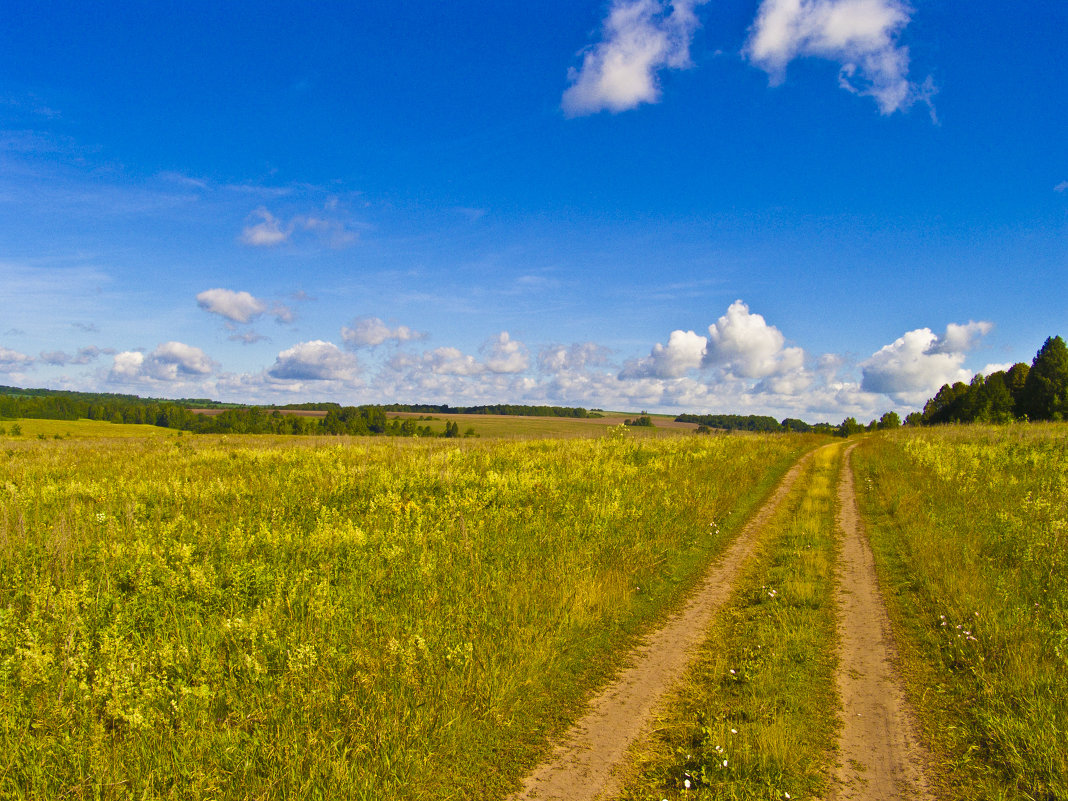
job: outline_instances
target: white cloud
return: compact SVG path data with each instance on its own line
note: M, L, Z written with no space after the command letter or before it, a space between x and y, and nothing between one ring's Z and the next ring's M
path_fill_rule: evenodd
M69 365L85 365L95 360L99 355L107 353L115 353L109 349L101 349L94 346L89 346L78 349L77 353L72 355L62 351L42 352L40 356L41 360L47 364L60 366Z
M528 351L522 343L510 338L509 332L501 332L498 336L484 343L481 349L486 355L485 366L491 372L501 374L519 373L527 369L530 363Z
M439 375L470 376L485 373L487 368L472 356L464 353L455 347L440 347L417 356L406 354L399 354L389 361L389 365L393 370L413 372L425 371Z
M0 372L12 372L28 366L32 364L34 359L26 354L1 346L0 347Z
M268 371L268 375L277 379L296 381L322 381L329 380L350 381L356 378L358 366L355 356L345 352L332 343L320 340L299 343L279 353L274 364Z
M118 381L133 380L139 377L145 358L143 353L136 351L126 351L115 354L109 380Z
M762 315L750 313L747 304L737 299L728 309L726 314L709 327L709 337L705 360L705 365L726 367L735 375L745 378L762 378L773 375L781 375L803 367L804 353L800 347L784 347L785 337L776 327L768 325Z
M689 371L701 367L704 362L708 340L692 331L675 330L671 333L666 347L658 342L653 348L649 357L625 364L619 378L676 378L684 375Z
M984 376L989 376L998 372L1006 372L1015 365L1011 361L1006 363L994 363L988 364L981 369L978 373Z
M156 377L161 378L173 379L177 374L196 375L205 375L211 373L213 368L212 360L199 348L175 341L171 341L160 345L149 355L149 361L153 363L157 373Z
M251 345L263 341L269 341L269 338L264 335L252 330L244 332L234 332L227 338L231 341L239 342L245 345Z
M993 329L993 324L985 321L971 321L963 325L952 323L948 324L946 332L931 352L936 353L957 353L963 351L971 350L978 342L983 337Z
M991 330L992 324L971 322L965 325L950 324L944 336L940 338L927 328L913 330L878 351L860 365L863 376L860 389L869 392L886 394L898 402L918 405L930 397L944 384L970 380L973 374L963 368L965 351L974 347L980 337Z
M109 380L113 382L123 383L145 380L150 381L173 382L202 378L212 374L216 364L199 348L175 341L160 344L157 348L147 355L139 351L126 351L115 354Z
M660 95L657 73L663 68L681 69L690 66L689 46L698 23L693 9L705 0L676 0L669 4L663 0L615 0L603 25L602 40L584 53L582 67L569 71L570 87L563 93L562 106L568 116L579 116L605 110L616 112L634 108L643 103L656 103Z
M265 301L255 297L246 291L235 291L227 289L215 288L199 293L196 298L199 307L235 323L246 324L266 313L273 317L280 323L291 323L295 317L293 309L279 302L274 302L269 309ZM227 323L232 331L234 327Z
M928 97L935 91L929 82L921 89L908 80L909 50L898 43L898 36L910 20L911 9L901 0L762 0L745 52L752 62L768 72L773 85L783 82L788 63L798 57L813 56L837 62L840 66L839 85L856 94L873 96L883 115L906 109L917 99Z
M247 323L262 314L267 308L266 304L246 291L236 291L219 288L202 291L196 297L198 305L203 309L211 313L217 314L229 320L240 323Z
M342 248L352 244L358 239L356 233L348 229L342 221L325 217L307 216L297 216L293 221L291 225L316 234L333 248Z
M1059 182L1054 188L1054 192L1063 193L1068 189L1068 180Z
M304 232L314 235L322 242L334 248L342 248L350 245L358 239L357 235L347 224L343 214L339 214L337 198L330 198L323 206L321 214L301 214L291 217L287 222L275 216L265 206L260 206L249 215L239 239L245 244L256 247L273 247L287 243L293 238L295 233Z
M425 339L427 335L402 325L392 328L379 318L370 316L365 316L354 319L350 327L342 327L341 332L343 341L350 347L374 347L390 341L398 343Z
M569 346L563 345L553 345L543 348L538 354L538 369L543 372L552 373L581 370L588 366L599 366L604 365L608 362L609 350L605 347L592 342L576 343Z
M250 221L258 218L259 222L251 222L242 229L241 241L248 245L258 247L271 247L285 243L292 234L292 226L287 226L284 230L280 220L273 215L264 207L259 207L250 216Z

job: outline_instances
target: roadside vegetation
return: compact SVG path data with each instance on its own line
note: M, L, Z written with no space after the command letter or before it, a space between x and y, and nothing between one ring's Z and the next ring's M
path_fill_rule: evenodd
M590 691L618 665L637 632L664 616L812 439L799 436L640 439L619 428L597 440L516 441L168 436L103 439L0 436L0 671L0 797L23 798L485 798L505 796L539 757L549 735L563 730Z
M859 499L903 661L911 700L936 761L933 773L945 797L955 799L1068 799L1068 464L1068 428L1058 424L1002 426L961 426L928 428L876 437L858 447L853 456Z
M828 786L836 733L834 569L835 551L835 491L842 445L830 445L816 451L786 502L765 529L767 539L757 557L745 568L731 601L722 613L677 693L666 705L652 740L635 753L623 801L658 799L792 799L822 797Z

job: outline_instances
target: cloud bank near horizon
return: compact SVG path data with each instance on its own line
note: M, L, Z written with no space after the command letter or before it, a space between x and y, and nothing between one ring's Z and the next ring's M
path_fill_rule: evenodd
M994 326L989 321L950 323L940 336L926 328L913 329L859 362L835 353L811 354L789 341L786 334L739 298L701 332L685 329L670 331L664 342L653 343L646 356L620 358L613 350L595 342L528 344L506 330L487 337L473 353L451 345L425 346L428 334L406 325L389 325L373 315L359 316L338 330L338 345L327 337L303 340L282 349L258 372L230 372L198 346L171 340L150 349L108 349L89 345L73 354L46 352L38 359L7 347L0 347L0 373L24 377L39 367L84 368L82 376L64 378L65 388L108 389L268 403L297 396L350 403L433 402L468 405L504 402L673 411L755 413L833 422L849 415L867 419L893 407L903 412L921 405L945 383L970 380L972 373L963 364ZM267 303L246 292L218 289L197 294L197 305L235 325L246 323L269 311ZM92 364L110 354L111 366L97 368Z

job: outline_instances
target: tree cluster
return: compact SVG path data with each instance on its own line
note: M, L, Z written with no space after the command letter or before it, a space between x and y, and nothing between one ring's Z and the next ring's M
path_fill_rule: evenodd
M997 423L1015 420L1068 420L1068 347L1059 335L1047 339L1030 365L1019 362L1007 370L995 372L988 376L976 375L968 385L962 382L943 385L936 395L925 404L922 414L910 415L907 422L928 425L958 422L980 422Z

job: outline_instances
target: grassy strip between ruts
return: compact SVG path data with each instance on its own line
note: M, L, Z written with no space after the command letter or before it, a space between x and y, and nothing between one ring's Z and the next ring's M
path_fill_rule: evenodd
M1065 424L954 427L881 435L858 447L853 457L858 496L903 664L910 698L937 764L933 772L945 799L1068 800L1068 506L1068 428Z
M628 801L669 798L718 799L792 799L818 797L827 786L836 730L834 585L836 485L842 447L836 444L818 450L787 500L765 529L766 539L754 560L743 569L731 600L719 616L695 663L661 718L653 737L635 749L626 789L619 797Z
M636 633L664 615L813 438L790 436L635 439L620 433L597 440L521 442L199 437L78 440L8 439L0 476L0 798L503 798L540 755L548 736L565 728L590 691L616 667Z

